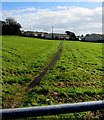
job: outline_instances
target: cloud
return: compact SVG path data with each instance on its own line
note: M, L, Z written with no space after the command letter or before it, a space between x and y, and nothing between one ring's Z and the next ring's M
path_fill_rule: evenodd
M94 9L90 9L81 7L69 6L57 6L55 10L47 9L40 9L32 8L22 9L18 10L17 14L16 15L16 10L8 11L9 12L5 11L3 13L3 19L7 18L8 17L14 17L22 26L24 30L42 31L51 32L51 27L54 26L54 32L59 33L65 33L66 29L67 30L71 31L78 35L82 34L95 33L101 33L102 29L102 8L100 7L98 7ZM29 13L24 13L27 11L29 11Z
M18 15L16 14L26 13L33 12L37 10L36 8L32 7L30 8L22 9L12 10L7 12L7 10L3 10L3 14L6 15L10 16L14 14Z
M19 13L24 12L28 12L26 11L30 12L28 11L33 11L37 9L33 7L32 8L22 9L18 10L14 10L14 12Z

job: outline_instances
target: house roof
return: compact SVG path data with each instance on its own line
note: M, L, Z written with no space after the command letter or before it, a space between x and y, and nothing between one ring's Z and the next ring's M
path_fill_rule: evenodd
M31 31L24 31L24 33L27 33L36 34L34 33L39 34L49 34L46 32L39 32L35 31L37 32Z
M92 33L94 34L87 34L90 35L95 35L104 36L104 34L98 34Z
M53 33L54 34L53 35L57 36L61 36L68 37L70 35L65 34ZM53 34L52 33L48 33L51 34Z

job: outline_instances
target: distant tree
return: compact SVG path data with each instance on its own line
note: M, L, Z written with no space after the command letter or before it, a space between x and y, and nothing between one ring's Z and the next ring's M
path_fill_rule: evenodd
M0 35L2 35L2 26L7 23L5 21L1 21L0 19Z
M74 33L69 31L65 31L66 34L69 35L71 40L77 40L77 39Z
M82 33L81 37L83 38L84 36Z
M8 18L4 20L6 21L4 22L6 23L2 24L2 34L5 35L16 35L20 34L20 31L21 25L18 23L17 22L14 18Z

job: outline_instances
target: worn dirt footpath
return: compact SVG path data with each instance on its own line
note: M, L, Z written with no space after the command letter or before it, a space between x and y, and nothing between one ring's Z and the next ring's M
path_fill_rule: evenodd
M30 89L35 87L35 85L36 87L38 83L39 84L42 78L46 75L49 70L58 60L58 58L59 58L62 51L62 41L60 41L60 46L59 44L58 50L56 54L53 59L52 59L50 63L43 71L39 76L33 78L32 82L29 84L25 90L29 91Z
M54 65L58 60L62 51L62 42L64 41L60 41L60 42L57 52L53 58L50 63L43 71L44 72L41 72L39 76L33 78L32 80L27 87L25 87L21 93L16 93L15 95L17 99L15 100L13 100L12 104L11 102L9 108L14 108L23 107L24 100L29 91L31 91L31 89L37 86L38 84L39 86L39 82L40 83L42 78L46 75L51 67L54 66Z

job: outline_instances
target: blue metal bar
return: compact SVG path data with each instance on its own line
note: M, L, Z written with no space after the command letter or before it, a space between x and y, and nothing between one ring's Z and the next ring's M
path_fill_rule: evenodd
M69 113L79 112L88 111L92 111L102 109L104 109L104 99L103 101L99 101L87 102L78 103L66 104L56 105L44 106L34 107L20 108L10 109L6 109L0 110L0 116L2 113L2 118L3 120L10 119L20 118L33 117L39 116L52 115L60 114Z

